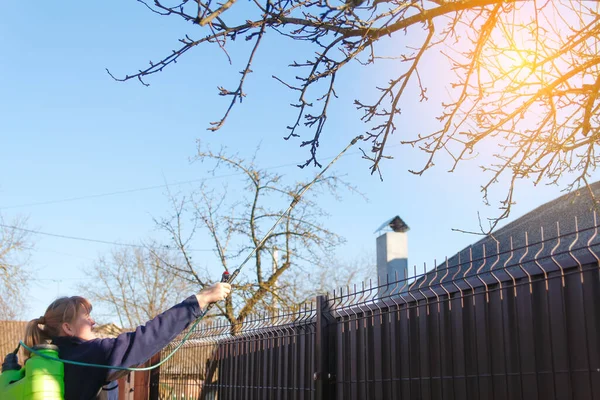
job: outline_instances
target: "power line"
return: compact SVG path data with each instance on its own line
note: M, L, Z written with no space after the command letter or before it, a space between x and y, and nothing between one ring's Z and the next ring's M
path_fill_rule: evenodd
M29 233L38 235L42 235L60 238L65 239L74 240L104 244L118 246L137 248L146 248L146 246L142 245L110 241L95 239L73 236L52 233L22 228L15 226L10 225L0 224L0 227L17 230ZM206 252L212 252L214 249L186 249L187 251ZM165 249L172 249L168 245Z
M243 175L244 172L220 175L205 178L183 181L164 184L103 193L53 200L1 207L0 210L52 204L104 197L116 195L145 191L198 182L216 179L221 179L229 177ZM23 231L33 234L54 237L64 239L82 241L117 246L136 248L146 248L146 246L142 245L96 239L52 233L22 228L16 226L0 224L1 227ZM298 163L290 163L266 168L264 170L276 169L298 165ZM211 252L215 249L186 249L187 251L198 252ZM361 152L351 152L344 155L345 156L361 154ZM333 156L320 159L322 160L334 159ZM164 249L175 250L166 245ZM387 148L397 147L399 145L392 145Z
M64 277L56 278L44 278L36 277L32 280L37 281L46 281L58 283L65 281L83 281L96 280L96 278L94 277L90 277L70 278L62 278Z
M20 249L39 252L45 252L57 254L70 257L83 259L93 261L95 261L95 259L89 257L63 252L58 251L49 249L41 248L37 246L24 246Z
M103 193L79 196L75 197L52 200L15 205L3 207L0 207L0 210L19 208L52 204L76 201L81 200L96 198L106 197L115 195L133 193L137 192L153 190L162 188L166 188L170 186L177 186L192 183L213 179L219 179L236 175L239 175L240 173L231 174L199 179L169 183L161 185L157 185L123 190Z
M133 193L158 189L167 188L171 186L176 186L193 183L216 179L221 179L245 174L242 172L220 175L197 179L167 183L161 185L157 185L135 188L109 192L59 199L13 205L0 207L0 210L5 210L19 208L30 207L70 202L89 199L107 197L116 195ZM282 168L299 165L297 163L290 163L266 168L264 170L269 170ZM347 154L343 156L362 154L359 152L353 152ZM326 157L319 160L324 160L332 159L335 157ZM398 145L391 145L387 148L395 147Z

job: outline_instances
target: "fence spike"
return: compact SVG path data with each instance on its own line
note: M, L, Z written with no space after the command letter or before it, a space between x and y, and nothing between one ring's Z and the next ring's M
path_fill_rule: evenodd
M388 298L390 295L389 291L390 281L389 276L389 272L387 272L386 275L386 291L388 294Z
M354 283L354 288L352 301L353 302L349 304L356 305L358 302L357 298L358 296L357 285L355 284ZM359 325L358 319L358 315L355 315L355 329L358 329L358 323ZM364 283L363 281L363 285L364 287Z
M449 272L448 256L445 257L446 272L444 276L440 279L440 284L441 288L445 291L448 298L448 303L449 309L451 312L451 296L449 291L444 287L443 283L444 279L448 276ZM459 256L459 264L460 262L460 254ZM439 306L438 308L438 313L439 311Z
M358 292L355 291L355 295L353 299L353 301L355 305L359 305L362 301L364 297L365 288L365 284L364 280L361 284L361 290Z
M419 280L417 277L417 268L416 264L413 265L414 273L414 279L410 286L409 285L408 292L409 294L413 299L416 303L418 306L418 301L414 295L413 294L414 287L417 283ZM409 307L406 307L407 313L407 319L410 319ZM419 316L419 309L418 307L416 308L417 316Z
M461 302L461 308L464 308L464 303L463 292L459 285L457 283L456 276L461 272L462 266L461 256L461 252L459 252L458 255L458 266L457 270L453 276L451 281L455 287L459 290ZM451 300L450 298L450 302L451 304Z
M481 266L477 269L476 276L484 285L486 294L486 301L489 302L489 298L488 287L487 283L481 277L481 271L487 263L486 248L485 242L482 246L483 252L483 262ZM474 302L475 304L475 291L473 294Z
M409 284L408 281L408 269L407 267L406 274L406 275L402 281L402 286L399 290L399 293L401 301L405 304L407 303L407 302L404 297L405 287L406 289Z
M516 280L515 278L508 268L509 268L509 264L512 259L514 256L513 238L511 234L509 242L510 246L510 254L509 258L505 261L503 269L509 275L512 280L513 290L513 294L516 299L517 296L517 291Z
M424 263L423 274L423 278L420 284L419 285L418 290L422 297L425 301L426 305L426 312L428 316L429 314L429 301L427 297L424 294L421 289L424 283L426 283L427 279L426 270L426 263ZM419 309L418 305L418 301L417 304L417 310ZM416 315L419 316L419 314Z
M503 288L502 281L495 275L494 270L496 266L500 261L500 242L494 237L492 237L496 244L496 259L492 265L490 267L490 273L492 277L496 280L499 286L500 294L500 298L502 302L503 300ZM488 302L489 300L489 295L488 297Z
M556 222L557 232L557 241L556 245L552 248L550 255L551 258L553 262L557 265L559 269L561 274L561 279L562 284L563 288L565 285L565 281L563 268L558 261L554 258L555 252L561 244L560 227L559 221Z
M383 316L381 306L380 308L379 303L382 301L376 301L377 294L376 293L372 299L372 302L378 310L378 313L380 321L380 326L383 322ZM385 298L389 298L389 295L388 297ZM387 289L387 286L386 287ZM374 323L374 320L373 321Z
M295 327L301 326L304 323L305 319L306 314L307 316L309 306L308 302L304 302L298 309L294 309L290 311L289 322L289 324Z
M242 335L254 325L257 318L255 314L251 312L247 317L240 325L239 332L240 335Z
M302 322L307 321L313 318L314 315L316 315L316 304L314 301L310 301L310 308L308 304L307 304L302 315Z
M542 252L544 250L545 244L544 235L544 231L543 226L540 227L541 243L541 247L537 253L535 254L534 259L535 264L538 266L544 275L545 287L545 288L547 292L549 288L547 271L545 270L540 262L538 257Z
M528 278L529 288L530 296L533 292L532 287L532 281L531 276L529 272L523 265L523 261L527 255L529 251L528 234L527 230L525 233L525 252L521 257L519 260L518 265L524 272L527 276Z
M396 310L396 317L398 321L400 318L400 308L399 304L396 300L397 296L398 297L403 301L403 297L401 291L402 287L396 295L391 296L390 300L394 303ZM398 287L399 283L398 275L398 271L396 269L395 274L395 287L391 290L392 295ZM391 323L391 312L389 314L390 316L390 320L389 320Z
M434 264L435 274L432 278L431 282L430 282L428 287L430 291L432 291L436 298L437 308L438 306L438 313L440 310L439 296L435 290L434 282L436 281L438 275L437 260L434 260Z
M346 296L344 299L343 291L343 287L340 288L339 301L338 308L340 309L344 309L346 302L349 301L349 295L350 291L349 286L347 286Z
M366 296L366 282L364 281L363 280L362 289L360 293L360 297L356 304L359 309L363 314L363 326L366 327L366 314L362 307L362 305L366 303L366 298L367 300L368 296Z
M475 297L475 290L474 285L473 287L467 278L466 278L468 273L473 267L473 256L472 251L473 247L469 245L469 266L468 270L466 270L464 276L463 274L463 278L472 291L472 302L474 307L476 302Z
M394 271L394 279L393 284L394 284L393 288L390 289L390 298L394 297L395 292L398 287L398 282L399 284L398 277L398 270ZM389 283L388 284L389 286Z
M360 292L360 296L357 301L356 299L356 304L358 304L362 302L364 297L364 294L366 290L365 288L366 283L363 279L362 283L362 287Z
M574 251L573 250L574 245L578 242L579 238L578 217L576 216L574 217L575 227L575 231L576 235L573 241L568 248L569 254L576 262L578 264L578 268L580 273L580 278L582 285L584 282L584 276L581 262L579 260L576 256Z
M372 279L369 279L369 292L366 299L366 302L371 303L376 303L376 295L377 297L376 291L372 290L374 289L372 282ZM372 325L374 322L374 317L373 312L371 312L372 320Z
M272 317L269 312L270 311L265 310L263 311L258 311L253 315L253 319L250 325L246 331L254 331L261 328L265 322L265 321L270 320L276 323L276 316L277 310L273 310Z
M289 311L287 316L286 323L294 327L304 323L309 315L311 314L312 302L309 306L308 302L304 302L302 306L297 310L294 309Z
M343 312L348 319L348 326L350 330L352 327L351 318L352 320L351 315L346 307L347 303L351 302L350 301L350 290L348 285L347 287L347 291L346 300L343 300L343 298L341 295L341 301L339 305L339 311L337 312ZM354 285L355 290L356 289L356 285Z

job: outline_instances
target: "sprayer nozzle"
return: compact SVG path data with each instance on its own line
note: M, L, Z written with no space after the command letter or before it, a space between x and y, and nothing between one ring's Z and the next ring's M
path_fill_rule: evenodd
M222 275L221 283L222 282L227 283L229 281L230 275L228 271L224 271Z

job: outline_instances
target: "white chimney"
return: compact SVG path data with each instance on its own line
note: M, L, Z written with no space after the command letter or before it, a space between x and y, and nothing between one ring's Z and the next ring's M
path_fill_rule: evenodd
M403 287L408 276L408 238L407 234L409 227L398 215L383 224L376 232L384 230L388 230L380 235L376 240L377 272L379 280L381 286L378 294L380 298L390 294L392 290L396 293L402 290L407 290ZM396 283L386 286L386 282L395 282L399 281L398 286Z

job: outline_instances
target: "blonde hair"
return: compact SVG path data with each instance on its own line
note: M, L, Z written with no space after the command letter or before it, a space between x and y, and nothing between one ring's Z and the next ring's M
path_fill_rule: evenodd
M62 327L63 322L71 323L74 321L79 311L83 309L88 314L92 311L92 305L88 300L79 296L74 296L70 297L61 297L52 302L43 316L32 320L26 325L24 342L27 346L31 347L49 342L51 338L60 336L63 332ZM25 350L25 355L29 357L29 352Z

